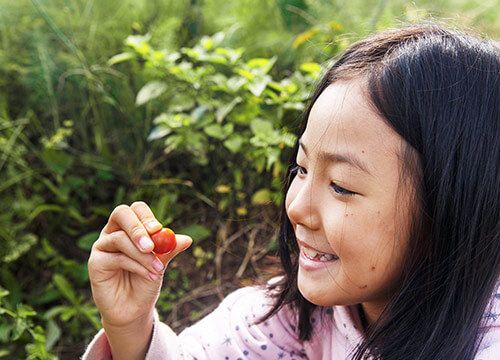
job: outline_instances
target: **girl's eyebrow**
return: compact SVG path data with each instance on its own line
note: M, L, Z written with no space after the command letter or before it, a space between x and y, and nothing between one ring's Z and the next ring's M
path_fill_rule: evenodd
M320 151L318 155L319 159L325 162L329 162L344 163L351 166L356 168L366 173L371 176L374 175L368 170L368 166L360 159L351 153L331 153ZM306 156L308 152L304 144L300 138L298 141L300 146L303 150Z

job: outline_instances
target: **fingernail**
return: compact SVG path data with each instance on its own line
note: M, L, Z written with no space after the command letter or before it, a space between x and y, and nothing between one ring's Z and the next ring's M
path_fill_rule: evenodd
M154 246L153 242L148 238L144 236L145 237L141 237L139 241L139 244L142 250L146 251L153 248Z
M155 259L152 264L153 268L157 271L160 272L162 271L164 267L162 263L159 260Z
M159 275L149 272L148 274L150 278L154 281L156 281L159 277Z
M151 221L147 223L146 226L148 229L149 230L151 231L158 228L160 228L163 226L157 221Z

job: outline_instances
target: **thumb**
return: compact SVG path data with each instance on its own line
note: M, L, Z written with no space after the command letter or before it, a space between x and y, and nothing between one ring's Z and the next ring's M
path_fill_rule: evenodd
M191 237L186 235L179 234L175 234L176 241L176 245L175 249L171 252L167 254L157 254L155 253L156 256L166 267L170 261L177 255L188 248L192 243L193 241Z

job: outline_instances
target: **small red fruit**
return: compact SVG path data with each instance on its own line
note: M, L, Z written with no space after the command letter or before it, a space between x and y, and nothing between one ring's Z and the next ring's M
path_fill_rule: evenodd
M155 245L153 251L156 253L163 254L168 253L175 249L176 245L176 241L175 234L170 228L162 228L161 230L151 235L151 239L152 239Z

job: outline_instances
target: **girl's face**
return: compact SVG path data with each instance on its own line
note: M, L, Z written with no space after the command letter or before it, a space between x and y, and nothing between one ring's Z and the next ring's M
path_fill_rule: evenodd
M291 184L286 197L286 210L294 229L300 250L298 278L298 288L305 298L315 304L324 306L362 304L368 322L370 323L378 317L394 288L398 278L401 260L407 241L409 193L404 187L398 192L400 168L399 153L404 140L369 106L362 82L357 80L346 82L341 81L328 86L313 105L305 131L300 140L301 145L297 157L297 174Z

